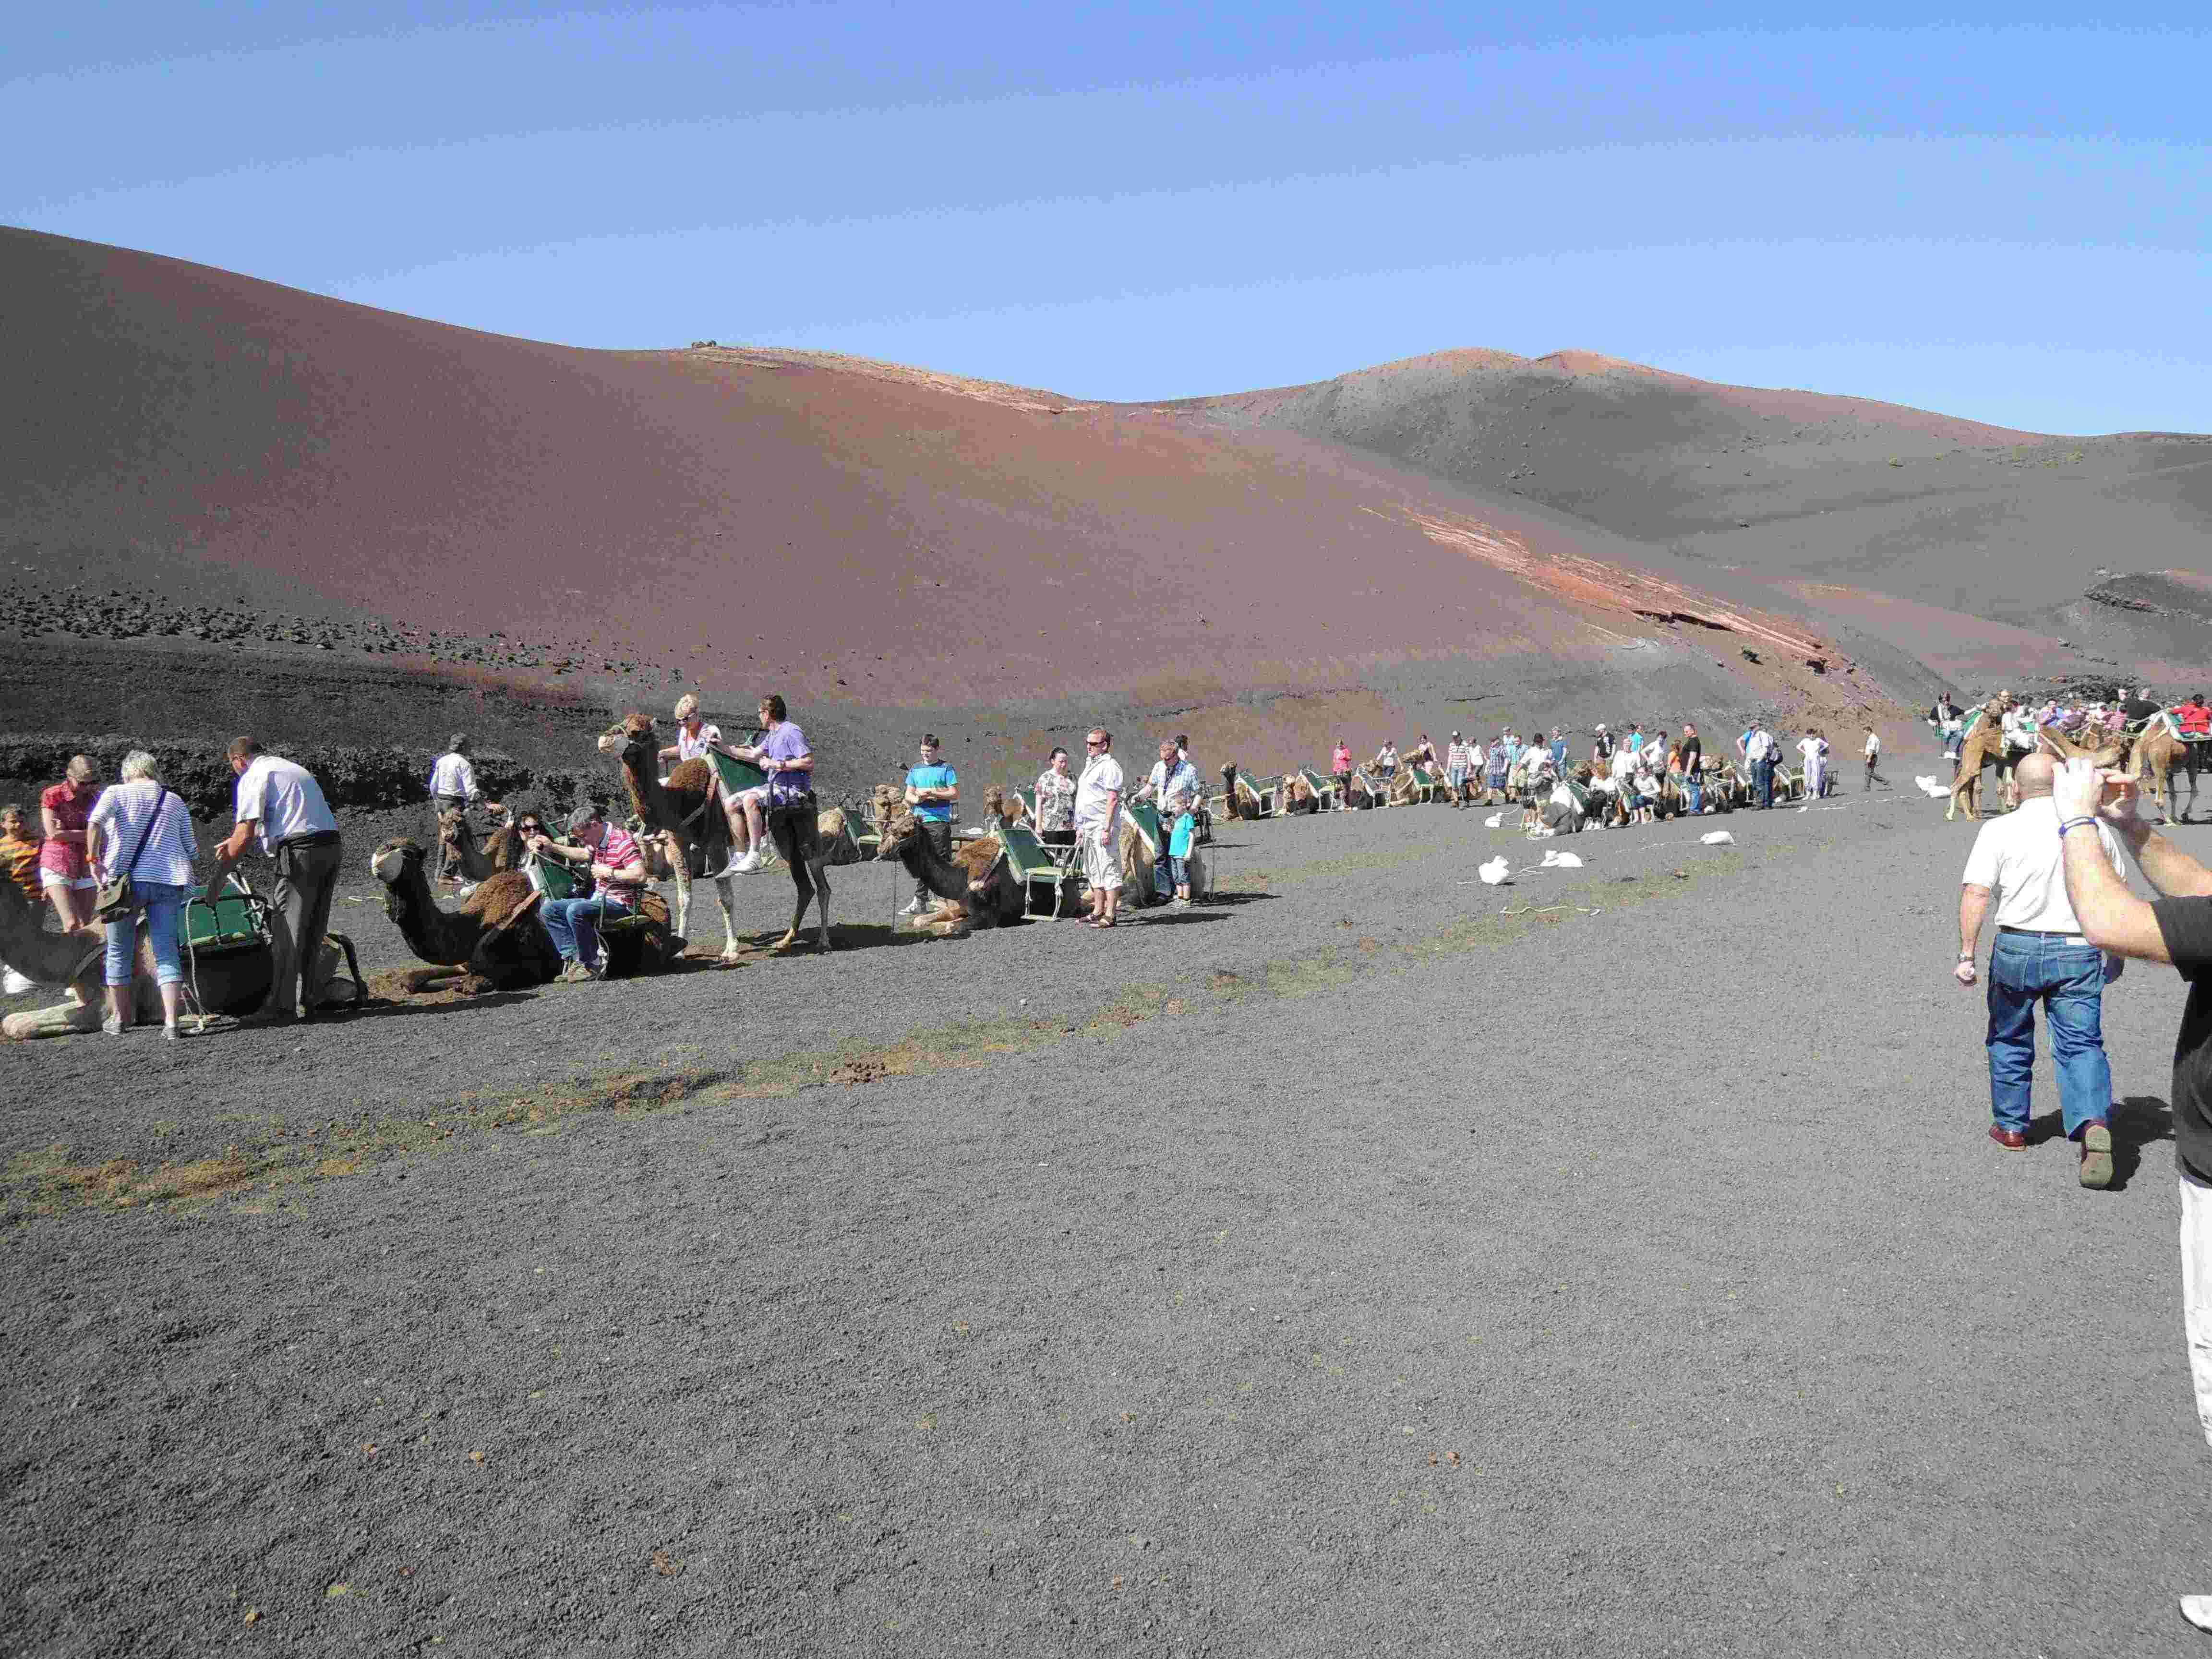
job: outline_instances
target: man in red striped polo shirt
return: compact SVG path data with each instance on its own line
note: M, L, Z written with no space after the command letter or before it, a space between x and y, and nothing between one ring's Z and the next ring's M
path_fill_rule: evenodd
M588 871L594 885L590 896L545 901L539 909L544 926L563 958L562 982L605 976L605 961L598 933L602 917L632 914L646 882L645 861L635 840L623 827L606 822L597 805L586 805L577 809L569 820L569 842L558 842L541 835L531 845L541 857Z

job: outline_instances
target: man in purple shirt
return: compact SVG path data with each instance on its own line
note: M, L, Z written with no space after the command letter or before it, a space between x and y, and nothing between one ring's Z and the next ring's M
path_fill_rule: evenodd
M760 867L770 846L764 824L767 807L802 798L811 793L811 753L802 730L787 718L787 705L780 695L772 694L761 701L758 710L763 731L759 744L734 750L741 757L768 773L767 784L745 792L741 798L751 837L751 848L732 868L747 873Z

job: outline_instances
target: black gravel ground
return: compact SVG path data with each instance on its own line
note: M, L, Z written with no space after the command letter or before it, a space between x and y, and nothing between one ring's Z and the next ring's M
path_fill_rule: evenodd
M2082 1193L2063 1141L2004 1155L1989 1145L1979 997L1949 981L1951 915L1969 834L1919 797L1845 797L1835 805L1532 843L1439 808L1233 827L1223 837L1231 902L1103 935L1062 922L943 943L889 943L890 869L837 871L838 954L181 1043L82 1037L0 1051L9 1194L3 1650L9 1652L884 1653L2153 1654L2197 1650L2173 1598L2212 1587L2198 1497L2212 1463L2195 1430L2179 1324L2166 1089L2179 984L2138 966L2107 1000L2123 1183ZM337 907L381 968L403 956L366 886ZM1551 848L1589 864L1485 888L1474 866L1500 849L1528 866ZM742 885L745 927L781 930L789 891L781 876Z

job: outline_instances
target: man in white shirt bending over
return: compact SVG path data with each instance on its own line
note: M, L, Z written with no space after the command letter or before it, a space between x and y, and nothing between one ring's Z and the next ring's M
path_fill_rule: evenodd
M215 873L207 888L206 901L212 905L251 839L276 866L275 904L268 916L272 939L272 981L267 1003L244 1024L289 1024L300 1018L302 969L307 977L305 1006L312 1011L324 989L323 945L343 851L337 822L315 778L290 761L264 753L257 738L240 735L228 745L229 765L236 776L235 827L216 850Z
M1989 964L1987 1038L1993 1117L1988 1135L2006 1150L2022 1150L2029 1121L2036 1002L2044 1001L2066 1136L2078 1143L2080 1185L2104 1188L2112 1177L2110 1066L2101 1040L2101 992L2119 974L2121 958L2106 957L2086 939L2067 894L2059 818L2052 797L2055 763L2040 751L2022 758L2014 774L2021 800L2018 811L1983 823L1965 869L1959 917L1958 983L1974 985L1977 938L1995 894L1996 931ZM2118 841L2100 820L2096 830L2114 872L2124 875Z
M471 741L466 733L456 732L450 737L448 751L438 759L430 775L429 789L437 820L438 868L434 879L441 882L457 878L444 866L447 840L443 829L450 815L460 814L459 834L465 836L475 833L466 817L470 807L480 802L495 812L501 810L499 802L486 800L481 793L470 757Z

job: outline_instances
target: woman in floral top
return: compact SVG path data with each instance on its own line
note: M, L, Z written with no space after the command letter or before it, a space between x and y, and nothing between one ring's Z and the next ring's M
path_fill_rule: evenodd
M1039 841L1047 845L1070 847L1074 845L1073 808L1078 781L1070 774L1067 750L1056 746L1050 753L1047 768L1037 778L1036 788L1036 819Z

